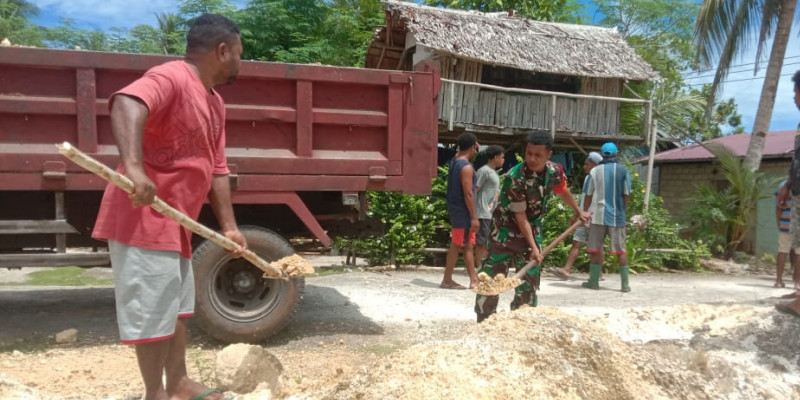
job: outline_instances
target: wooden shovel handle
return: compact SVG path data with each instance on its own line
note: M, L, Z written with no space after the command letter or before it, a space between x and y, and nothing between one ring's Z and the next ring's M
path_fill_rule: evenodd
M572 232L579 226L585 222L578 220L571 225L568 229L563 232L555 239L543 250L542 257L543 258ZM528 270L537 265L534 261L530 261L512 277L516 279L521 279Z
M60 153L80 166L117 186L127 193L133 192L133 182L127 177L120 174L74 147L68 142L56 145ZM156 197L150 207L195 233L213 242L230 251L240 250L241 246L224 236L208 228L182 213ZM289 276L282 270L271 265L250 250L246 250L242 256L264 272L264 278L270 278L288 280Z

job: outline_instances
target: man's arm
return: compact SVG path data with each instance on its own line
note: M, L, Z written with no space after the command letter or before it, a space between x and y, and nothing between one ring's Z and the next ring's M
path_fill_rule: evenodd
M779 228L780 226L780 222L782 211L782 209L780 205L777 205L776 208L776 224Z
M626 194L624 195L623 196L623 200L626 211L629 209L629 204L630 196Z
M470 164L461 168L461 179L462 189L466 205L470 215L471 223L470 232L477 232L479 225L475 204L475 198L473 192L473 186L472 182L473 178L474 170Z
M110 116L111 122L112 134L117 145L119 154L127 176L133 181L134 191L129 195L134 207L153 204L156 192L155 185L146 174L144 169L142 147L142 141L145 123L149 115L149 110L145 104L136 98L122 94L115 96Z
M232 207L230 192L229 175L216 175L213 177L211 189L208 196L211 206L220 226L223 235L238 244L242 247L240 251L230 253L235 257L241 256L247 247L245 238L239 230L235 218Z
M584 210L580 210L579 206L575 200L573 195L568 189L563 192L557 194L565 204L572 209L577 217L583 222L588 221L591 215L585 210L588 210L587 205L591 199L591 196L587 196L586 200L584 202Z

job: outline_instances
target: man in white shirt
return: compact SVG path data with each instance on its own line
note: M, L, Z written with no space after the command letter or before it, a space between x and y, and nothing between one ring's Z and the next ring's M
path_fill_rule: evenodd
M477 178L476 185L477 189L476 206L479 222L479 229L476 235L475 258L476 265L480 265L488 252L487 248L489 236L491 230L492 214L495 208L500 189L500 183L499 176L496 170L504 165L504 152L503 148L497 145L490 145L484 152L485 157L487 157L487 164L480 168L477 172Z

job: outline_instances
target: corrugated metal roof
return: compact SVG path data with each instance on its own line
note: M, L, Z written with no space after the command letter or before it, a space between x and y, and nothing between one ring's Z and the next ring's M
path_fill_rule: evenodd
M781 131L769 132L766 137L766 141L763 154L763 158L791 158L794 148L794 137L797 131L791 130L789 131ZM698 144L691 145L658 153L655 158L655 163L671 163L701 161L705 161L715 158L710 152ZM745 156L748 148L751 136L750 134L736 134L718 138L704 142L704 144L720 144L726 146L739 156Z

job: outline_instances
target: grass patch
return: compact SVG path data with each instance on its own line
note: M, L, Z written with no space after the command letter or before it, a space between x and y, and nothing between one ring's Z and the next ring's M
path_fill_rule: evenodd
M306 276L307 278L316 277L327 276L331 275L344 274L352 272L357 267L335 267L333 268L316 268L314 274Z
M38 286L104 286L113 284L113 279L99 279L88 274L86 269L72 266L68 267L58 267L51 270L36 271L28 275L28 281L20 283L21 285Z

